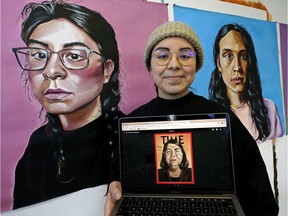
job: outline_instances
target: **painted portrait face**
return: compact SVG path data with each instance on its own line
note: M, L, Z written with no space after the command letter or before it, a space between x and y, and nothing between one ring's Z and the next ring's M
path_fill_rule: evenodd
M181 97L185 95L189 92L189 87L192 83L194 79L196 70L196 57L192 57L189 64L182 65L179 60L179 51L186 50L190 50L194 51L193 46L189 42L182 38L176 37L170 37L172 38L167 38L159 42L154 48L152 52L151 63L151 74L158 89L158 93L160 97L167 99L176 99ZM160 49L169 51L171 55L171 58L167 65L160 65L156 63L154 53L158 50L162 50ZM182 57L185 58L184 54Z
M83 109L93 109L99 102L98 98L104 83L108 81L111 71L109 65L104 64L104 73L102 70L102 60L101 56L94 52L100 52L97 44L91 37L80 28L65 19L57 19L39 25L32 33L28 42L28 47L41 48L50 51L51 54L44 69L35 71L27 71L31 87L32 92L35 97L48 113L59 114L71 114ZM89 65L82 69L67 69L68 61L81 63L83 59L83 50L88 52L94 50L88 56ZM55 53L65 49L74 49L78 51L68 52L63 54ZM41 59L42 53L35 53L36 57ZM62 61L67 61L62 63L59 56L63 57ZM65 67L63 63L67 64Z
M172 169L175 170L179 168L179 167L182 162L183 157L183 153L181 149L178 145L172 144L168 144L165 153L166 162L169 166L171 170Z
M239 32L232 30L225 35L220 41L219 46L220 50L219 57L217 63L218 70L222 73L223 80L226 85L227 92L228 96L234 94L240 94L244 91L246 80L247 75L248 57L247 50L245 44L241 35Z

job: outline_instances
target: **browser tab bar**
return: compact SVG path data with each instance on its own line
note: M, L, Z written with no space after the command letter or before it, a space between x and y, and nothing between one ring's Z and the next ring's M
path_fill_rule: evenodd
M227 123L225 118L221 119L217 119L193 120L185 120L167 121L163 121L143 122L126 122L122 123L122 130L125 131L131 131L152 130L156 130L171 129L175 129L204 128L219 128L226 127Z

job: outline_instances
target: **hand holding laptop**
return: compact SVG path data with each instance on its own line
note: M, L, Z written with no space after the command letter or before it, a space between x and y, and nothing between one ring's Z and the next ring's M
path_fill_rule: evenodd
M171 213L181 213L188 214L193 213L208 214L208 212L219 214L229 212L233 215L244 215L243 211L235 194L235 185L229 115L224 113L211 113L207 114L174 115L173 119L166 115L158 116L126 117L119 119L119 145L121 186L119 182L113 182L109 188L105 208L105 216L109 216L114 203L115 205L112 211L111 215L116 216L147 212L151 216L153 211L160 215L160 211L165 215ZM181 181L181 178L171 177L171 180L163 180L159 178L158 170L161 158L165 151L165 146L166 140L170 137L175 139L183 145L190 168L192 176L190 180ZM122 196L119 202L116 202L116 193L121 191ZM175 149L171 155L176 156Z
M116 202L121 199L122 195L122 190L121 183L117 181L113 181L109 186L107 195L105 205L105 211L104 216L110 216L112 210L115 205Z

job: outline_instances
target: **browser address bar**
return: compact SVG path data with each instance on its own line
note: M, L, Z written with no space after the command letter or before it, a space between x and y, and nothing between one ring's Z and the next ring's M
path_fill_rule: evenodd
M146 122L126 122L122 123L122 131L130 131L149 130L153 130L174 129L179 129L200 128L210 128L221 127L225 127L227 126L226 119L224 118L223 119L195 120L187 120L167 121Z

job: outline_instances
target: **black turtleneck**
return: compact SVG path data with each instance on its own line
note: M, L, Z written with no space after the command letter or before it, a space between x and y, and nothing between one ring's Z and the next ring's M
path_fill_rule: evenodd
M107 141L107 133L105 127L104 117L102 116L97 119L82 127L76 130L70 131L63 131L61 126L55 131L51 126L51 121L46 125L34 131L30 138L29 142L24 154L18 163L16 168L16 172L14 192L14 204L13 208L17 208L39 202L82 189L108 183L111 149ZM65 165L61 170L62 180L57 173L60 167L56 164L59 160L59 156L64 157ZM60 156L60 147L63 152Z

